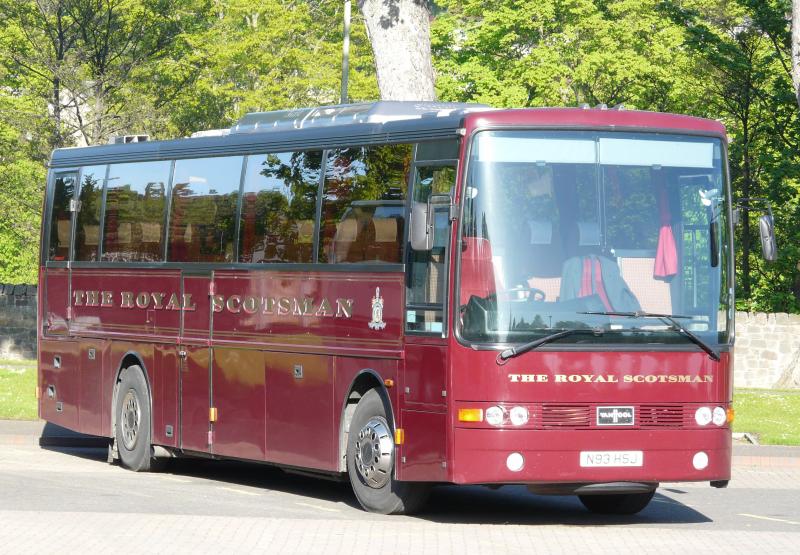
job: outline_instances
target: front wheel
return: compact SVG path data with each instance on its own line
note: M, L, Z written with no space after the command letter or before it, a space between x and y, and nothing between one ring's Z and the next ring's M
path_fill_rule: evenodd
M618 494L580 495L579 498L583 505L590 511L594 513L605 514L630 515L637 513L644 509L649 504L655 493L655 491L644 493Z
M351 422L347 443L347 463L348 475L356 497L363 508L370 512L385 514L410 514L419 510L428 498L429 485L424 483L401 482L394 479L394 454L395 448L392 428L387 419L387 412L381 395L374 389L367 392L358 403Z
M144 472L156 469L155 460L152 454L151 439L151 421L149 393L142 369L135 365L122 370L118 387L116 402L115 438L120 460L124 467L137 472Z

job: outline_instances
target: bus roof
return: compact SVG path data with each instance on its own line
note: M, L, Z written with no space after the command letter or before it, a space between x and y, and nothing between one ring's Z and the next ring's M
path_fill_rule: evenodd
M624 129L661 130L668 132L684 132L715 135L725 138L726 132L724 125L717 121L690 116L666 113L619 109L593 108L546 108L508 109L466 114L465 125L468 131L485 127L525 126L551 128L600 129Z
M715 121L681 115L613 109L565 108L508 109L500 110L479 104L398 101L372 102L247 114L229 130L203 132L188 138L57 149L53 153L50 166L60 168L109 163L118 163L290 151L388 143L411 142L451 138L464 127L468 132L481 127L521 126L563 128L633 128L682 131L725 136L724 126Z

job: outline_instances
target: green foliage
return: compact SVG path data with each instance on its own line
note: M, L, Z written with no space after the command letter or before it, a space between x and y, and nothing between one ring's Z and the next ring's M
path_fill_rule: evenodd
M448 10L433 23L432 44L437 72L437 88L442 98L481 102L507 107L592 104L605 103L611 106L621 103L641 108L664 109L674 106L682 95L678 84L688 60L681 50L681 31L673 25L666 25L654 8L654 0L546 0L535 2L504 0L495 3L492 10L485 10L485 3L477 0L449 0L440 3Z
M32 420L37 418L36 386L37 382L37 369L35 361L14 361L0 360L0 419L15 419Z
M800 392L793 390L735 390L733 398L733 405L736 411L733 427L734 431L752 433L758 437L759 442L766 444L789 445L800 445L800 431L796 424L800 419Z

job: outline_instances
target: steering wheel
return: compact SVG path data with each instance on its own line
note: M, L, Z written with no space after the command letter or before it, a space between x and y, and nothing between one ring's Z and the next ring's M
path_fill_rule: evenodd
M527 301L543 302L545 300L546 296L545 292L540 289L524 285L518 285L510 289L509 289L504 292L510 301L518 301L522 302Z

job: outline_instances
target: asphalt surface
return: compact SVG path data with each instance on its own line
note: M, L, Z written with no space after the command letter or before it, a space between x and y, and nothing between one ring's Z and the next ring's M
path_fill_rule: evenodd
M0 423L0 552L75 552L116 547L152 552L260 552L329 553L363 550L387 553L592 553L702 551L796 553L800 544L800 448L737 446L734 453L734 476L728 489L713 489L706 484L663 484L650 506L634 517L603 517L588 513L574 497L535 496L517 485L498 488L442 486L435 488L426 510L414 517L373 515L360 510L348 484L288 474L273 467L258 464L194 459L176 460L164 473L136 474L107 463L104 448L39 445L42 423Z

